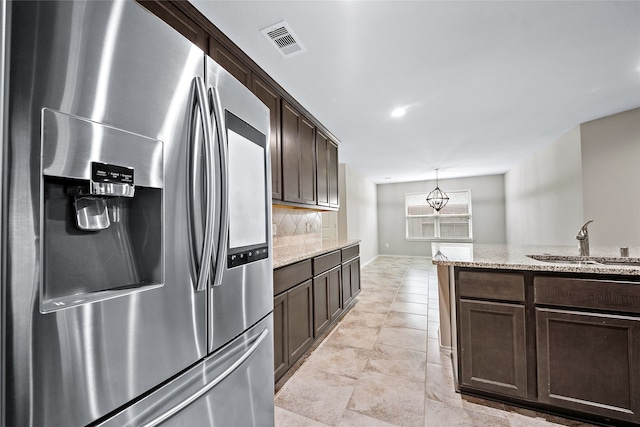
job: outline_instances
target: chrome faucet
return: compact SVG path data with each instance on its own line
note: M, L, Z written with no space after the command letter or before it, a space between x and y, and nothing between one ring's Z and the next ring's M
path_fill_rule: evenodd
M587 226L594 220L589 220L582 226L578 233L576 237L579 243L579 256L589 256L589 239L588 230Z

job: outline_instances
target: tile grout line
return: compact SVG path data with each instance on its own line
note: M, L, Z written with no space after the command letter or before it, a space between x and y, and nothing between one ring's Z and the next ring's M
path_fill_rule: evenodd
M372 349L368 352L367 357L362 370L358 373L358 378L356 378L356 384L360 379L360 377L365 370L371 358L373 350L374 350L379 338L382 327L386 321L389 315L393 302L397 296L398 291L401 286L400 285L396 291L394 298L390 305L380 327L378 330L377 336ZM349 398L338 419L336 426L340 423L343 418L348 406L352 399L356 389L356 385L355 384ZM406 270L401 281L402 284L406 275ZM365 269L368 267L366 265ZM337 330L338 328L333 329Z

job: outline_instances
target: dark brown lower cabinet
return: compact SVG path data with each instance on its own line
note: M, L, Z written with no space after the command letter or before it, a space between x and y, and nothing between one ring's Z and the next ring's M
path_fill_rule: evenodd
M341 267L337 265L337 267L329 271L329 304L330 322L334 321L343 313L342 294Z
M626 316L576 312L567 310L536 308L537 346L538 398L540 402L616 419L634 422L640 421L640 319Z
M275 381L279 380L327 329L330 325L338 319L360 291L360 269L359 248L357 244L344 249L336 250L274 270L274 371ZM346 306L343 301L349 301ZM343 296L347 293L347 299Z
M351 273L351 279L350 283L351 289L351 295L355 298L359 294L361 290L360 271L360 259L361 258L357 257L349 262L352 264Z
M360 258L356 257L347 261L342 264L342 294L343 307L347 307L360 292L361 288L360 281Z
M314 340L313 327L313 307L312 280L308 280L274 297L274 376L276 381L282 377L287 371L304 353L312 344Z
M288 344L289 364L293 364L313 343L313 307L312 280L308 280L288 291L287 290L288 306L287 320L288 324Z
M289 367L288 342L287 336L288 314L288 303L287 293L285 292L274 298L274 375L277 381L286 372Z
M326 330L330 323L340 315L342 308L340 278L340 267L338 266L313 278L314 332L314 337L317 338Z
M353 264L349 262L342 264L342 303L345 308L349 306L352 302L354 298L352 291L351 281L352 275Z
M468 269L455 267L456 302L458 377L461 391L524 405L532 408L557 412L607 425L640 425L640 278L629 275L565 274L484 269Z
M314 337L318 337L326 330L330 323L330 314L329 303L330 295L329 278L328 271L322 274L313 278L313 311Z
M473 388L518 397L527 397L527 363L525 319L525 307L521 305L505 303L465 300L460 300L459 313L460 324L459 341L459 349L461 361L461 384Z

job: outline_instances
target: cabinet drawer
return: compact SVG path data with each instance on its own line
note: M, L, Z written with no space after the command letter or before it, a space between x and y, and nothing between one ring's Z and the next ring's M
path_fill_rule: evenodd
M497 273L466 271L460 271L459 276L459 293L461 297L479 298L523 302L525 301L524 280L523 275L511 273Z
M536 304L577 308L597 309L610 310L633 313L640 313L640 283L636 282L614 281L605 281L585 279L536 276L534 280L534 299Z
M339 265L341 261L341 255L339 250L320 256L313 258L313 272L314 276L316 276L335 267Z
M275 270L273 279L274 287L274 295L276 295L287 290L300 283L312 277L312 269L311 260L307 260Z
M357 244L352 246L341 249L342 258L342 262L344 262L353 258L359 255L359 244Z

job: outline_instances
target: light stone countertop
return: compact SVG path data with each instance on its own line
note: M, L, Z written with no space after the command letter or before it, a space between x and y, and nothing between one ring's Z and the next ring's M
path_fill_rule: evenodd
M278 268L311 258L346 247L358 244L361 240L325 239L318 239L307 242L283 246L273 247L273 269Z
M526 255L551 255L566 259L575 259L578 254L577 244L573 246L539 246L492 244L436 243L432 243L432 263L438 265L500 269L540 271L567 272L605 274L640 275L640 265L630 266L591 264L564 264L560 262L550 262L535 260ZM591 246L590 257L582 257L583 260L620 260L620 248ZM640 247L630 247L628 261L640 263Z

